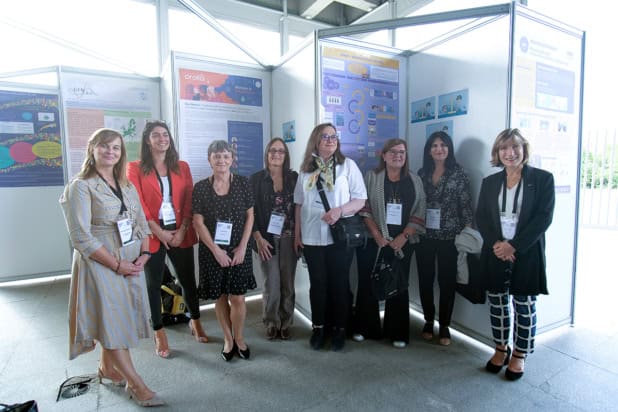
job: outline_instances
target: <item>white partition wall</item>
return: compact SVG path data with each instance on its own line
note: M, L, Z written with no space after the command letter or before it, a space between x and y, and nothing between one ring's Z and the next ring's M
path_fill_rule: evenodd
M551 171L556 177L556 209L553 224L548 233L547 265L550 296L539 296L538 332L542 332L572 321L575 271L579 146L581 103L583 32L535 13L522 6L512 3L507 4L318 31L320 42L350 42L347 37L390 29L394 30L397 49L405 50L407 74L401 81L406 90L405 109L397 114L405 122L410 151L411 167L414 173L421 167L423 146L427 137L435 130L445 130L453 137L457 160L465 169L471 180L473 203L475 208L482 178L499 170L489 166L490 150L496 135L506 127L520 127L533 144L532 164ZM490 341L489 315L486 305L472 305L458 295L452 320L455 327L484 341ZM411 306L420 310L416 267L413 259L411 274Z
M409 105L408 116L410 124L408 139L410 150L410 159L413 171L417 172L422 165L423 150L427 137L435 130L445 130L453 139L456 158L470 177L474 209L482 178L494 171L489 164L491 145L497 132L504 129L507 120L509 47L510 21L507 15L488 20L484 19L454 35L447 41L427 45L423 52L413 54L410 58L410 71L408 79L409 95ZM490 334L488 308L484 305L473 305L457 294L453 316L453 323L472 334L488 338ZM413 263L411 282L411 302L413 307L422 312L418 290L418 277L416 268ZM458 112L445 102L460 95L467 96L467 104ZM432 101L433 111L420 120L415 114L419 105L423 106ZM438 309L439 294L436 280L435 304ZM398 35L398 42L405 44L405 35Z
M290 154L290 163L293 170L299 170L309 136L316 123L315 111L314 109L316 100L315 77L316 58L315 49L316 41L312 38L306 42L295 52L287 57L272 73L272 135L285 138ZM295 281L296 293L296 307L306 315L310 314L309 289L309 279L306 265L300 260L297 268ZM288 133L293 124L294 134Z

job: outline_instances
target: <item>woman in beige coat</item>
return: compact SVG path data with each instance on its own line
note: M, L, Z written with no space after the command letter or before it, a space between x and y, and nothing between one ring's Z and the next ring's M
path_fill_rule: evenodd
M65 217L71 242L74 248L69 304L70 360L94 349L97 342L102 346L102 352L98 373L99 381L108 380L118 386L126 384L126 393L141 406L156 406L165 403L148 388L134 368L128 348L137 346L139 339L150 337L149 315L150 311L145 285L143 268L150 255L148 237L150 233L135 187L125 178L126 150L120 134L112 129L99 129L93 133L88 142L87 153L81 170L73 181L67 185L60 200Z

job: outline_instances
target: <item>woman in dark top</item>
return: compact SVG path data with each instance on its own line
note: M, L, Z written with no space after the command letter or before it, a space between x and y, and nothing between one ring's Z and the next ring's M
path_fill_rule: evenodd
M260 258L260 263L264 279L262 298L263 302L263 321L266 327L267 339L272 340L279 334L284 341L290 338L290 327L293 321L295 302L295 291L294 286L296 266L298 257L294 249L294 228L295 218L294 189L299 175L290 169L290 164L288 148L283 139L277 137L271 140L265 148L265 169L254 174L249 178L253 190L255 202L254 208L255 218L253 233L256 250Z
M426 340L432 340L435 315L434 296L435 264L438 260L438 282L440 290L439 317L439 344L446 346L450 344L450 333L449 329L455 298L458 253L455 246L454 240L464 227L471 225L473 218L469 180L463 169L456 161L452 139L443 130L431 134L424 147L423 166L418 173L422 181L427 198L426 231L417 247L417 265L419 276L420 297L425 319L422 335Z
M482 182L476 216L476 222L483 239L481 258L481 272L487 283L492 333L496 345L494 356L486 363L486 371L497 373L508 364L505 375L508 380L516 380L523 376L526 355L534 351L534 341L536 330L536 295L548 293L545 266L545 233L552 221L555 201L554 182L552 173L527 165L529 158L529 145L518 129L506 129L497 136L491 152L491 165L498 167L503 166L503 170L487 177ZM511 297L514 309L513 352L509 346L511 327L510 311Z
M407 143L401 139L389 139L384 145L378 167L364 175L368 196L365 206L360 212L373 238L368 243L365 249L357 248L358 284L354 321L354 340L361 341L365 338L379 339L383 336L380 324L379 301L371 294L370 277L378 252L386 259L392 260L396 256L402 260L400 267L408 274L413 250L413 244L418 242L419 234L424 233L425 196L420 179L409 171L408 164ZM409 342L409 295L407 291L385 300L384 333L396 348L405 348Z
M250 355L249 346L245 343L243 334L246 314L245 295L247 290L256 288L256 283L253 275L251 251L247 246L251 235L254 220L252 191L246 178L229 172L234 158L233 148L224 140L218 140L211 143L208 150L208 158L214 175L197 183L193 192L193 224L200 240L199 249L199 282L198 293L201 298L216 300L215 307L216 315L224 335L224 346L221 353L224 360L229 361L236 352L242 359L248 359Z

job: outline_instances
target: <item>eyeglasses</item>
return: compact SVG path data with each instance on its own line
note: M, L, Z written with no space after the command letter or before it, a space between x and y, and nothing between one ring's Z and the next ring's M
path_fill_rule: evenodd
M278 154L283 155L287 154L286 153L285 149L269 149L268 153L272 155Z
M405 156L406 152L406 150L390 150L389 149L388 154L394 157L397 156Z
M337 140L338 136L335 134L331 135L325 134L321 134L320 137L323 140Z

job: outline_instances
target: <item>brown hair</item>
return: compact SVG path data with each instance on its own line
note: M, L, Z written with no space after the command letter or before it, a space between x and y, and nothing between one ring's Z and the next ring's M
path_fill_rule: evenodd
M157 120L147 122L142 133L142 138L140 148L140 166L144 174L147 175L154 169L154 163L150 146L147 143L149 142L150 136L155 127L161 127L165 129L169 136L170 144L165 156L165 163L168 169L178 174L179 174L179 168L178 164L179 156L174 144L174 140L167 124L162 121Z
M517 128L507 128L499 133L496 138L491 151L491 157L490 164L495 167L500 167L504 166L500 160L499 155L500 147L504 145L507 141L511 140L522 145L524 158L522 164L527 164L529 160L529 151L530 153L529 143Z
M409 157L408 154L407 142L405 140L398 138L393 138L386 141L381 151L381 156L380 154L378 166L374 170L377 174L386 168L386 163L382 155L389 151L393 147L398 145L403 144L406 150L405 158L405 162L400 173L404 174L408 172Z
M113 172L114 178L118 181L121 186L128 186L128 181L126 175L126 148L121 134L115 130L106 128L102 128L95 131L88 140L86 155L80 171L76 176L80 178L85 179L93 177L96 173L96 163L94 157L94 150L98 145L109 143L119 137L121 144L121 155L119 160L113 168Z
M275 142L282 142L285 152L285 156L282 170L285 174L285 172L290 170L290 166L289 151L287 145L283 139L279 137L273 137L268 143L265 149L264 157L264 161L265 169L269 170L268 169L268 157L269 151L272 146Z
M336 132L336 127L331 123L322 123L316 126L315 126L310 135L305 152L302 164L301 165L301 172L310 173L316 170L317 166L314 161L314 157L318 152L318 148L321 138L322 131L327 127L332 127ZM340 150L340 142L337 138L337 147L333 155L336 164L342 164L346 158Z

